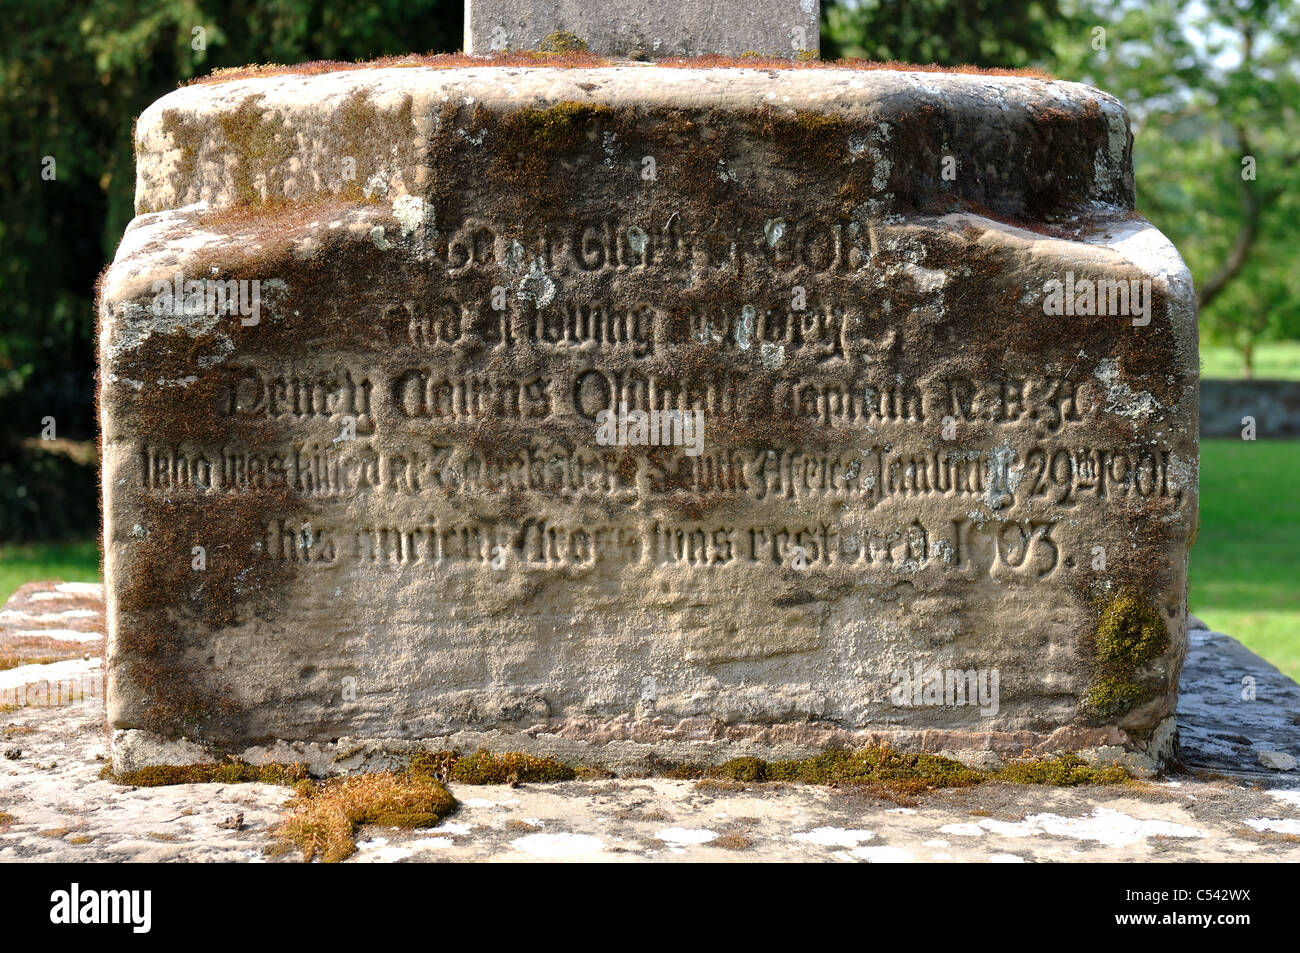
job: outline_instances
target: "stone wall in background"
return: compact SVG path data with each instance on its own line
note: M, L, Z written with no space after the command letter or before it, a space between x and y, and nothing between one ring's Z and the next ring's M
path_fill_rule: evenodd
M1203 438L1240 438L1251 417L1254 422L1256 439L1274 438L1293 439L1300 437L1300 381L1282 380L1228 380L1202 379L1200 387L1200 433Z

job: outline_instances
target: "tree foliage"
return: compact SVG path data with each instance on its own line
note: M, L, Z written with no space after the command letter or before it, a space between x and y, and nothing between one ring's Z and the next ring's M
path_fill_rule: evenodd
M924 64L1019 68L1037 64L1050 58L1052 42L1067 17L1056 0L823 0L822 58L827 59L846 57Z
M22 391L28 412L18 420L5 416L10 433L36 434L41 416L54 415L67 435L92 435L93 317L90 298L96 275L112 255L133 210L134 173L131 135L134 119L146 106L187 79L219 67L319 59L361 59L412 51L447 51L460 45L461 11L459 0L382 0L356 4L298 0L24 0L6 5L5 29L0 36L0 294L7 304L0 312L0 398Z
M1133 123L1139 208L1176 243L1193 273L1201 307L1200 324L1204 338L1231 345L1241 352L1246 373L1251 372L1253 344L1261 340L1300 337L1300 277L1295 268L1300 231L1300 76L1300 6L1272 0L1153 0L1138 5L1126 0L1090 0L1082 16L1092 21L1084 32L1062 36L1055 53L1055 73L1105 88L1128 106ZM1092 27L1105 29L1105 50L1094 49Z

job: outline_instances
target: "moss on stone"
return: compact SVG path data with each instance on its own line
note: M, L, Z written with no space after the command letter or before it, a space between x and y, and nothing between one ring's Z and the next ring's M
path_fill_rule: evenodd
M255 765L233 759L218 763L206 763L187 765L157 765L113 774L110 766L106 766L100 777L119 784L143 787L217 783L222 784L261 783L293 785L308 778L306 765L299 763L290 764L278 763Z
M764 760L753 757L743 757L730 760L719 767L716 772L722 779L746 782L761 781L765 779L767 773L768 765Z
M525 109L516 114L517 129L527 137L517 144L524 148L532 147L551 154L569 152L586 142L588 129L599 119L613 115L614 111L610 106L572 101L562 101L550 107L539 109Z
M1140 685L1122 678L1106 676L1094 683L1085 697L1085 704L1089 711L1102 717L1116 717L1132 709L1150 694L1149 690Z
M644 776L722 785L728 790L745 784L779 782L825 785L872 785L896 794L914 794L937 789L972 786L986 781L1063 786L1118 783L1132 779L1127 769L1116 766L1092 767L1072 753L1039 760L1019 762L991 771L981 771L940 755L904 752L883 745L866 747L855 751L831 750L803 759L769 761L755 757L739 757L713 767L650 756ZM411 758L409 772L438 780L470 784L609 779L617 775L601 767L568 765L557 760L513 752L497 754L481 748L469 757L461 757L455 751L419 752Z
M1107 670L1131 670L1162 655L1168 648L1168 635L1166 627L1157 610L1130 590L1121 593L1102 614L1096 637L1096 653L1098 662Z
M586 42L571 31L564 30L553 32L544 37L538 47L541 52L551 54L562 54L585 53L589 48Z
M562 762L549 758L538 757L518 752L509 752L498 755L484 749L480 749L473 754L456 760L450 769L450 781L474 785L566 781L576 779L577 773L574 768Z
M279 211L281 206L293 207L340 199L356 202L377 201L394 179L410 182L417 176L413 103L409 94L395 105L381 109L371 98L369 89L352 90L315 132L334 156L359 162L349 175L343 166L319 168L321 184L315 188L288 172L301 145L282 113L263 104L261 94L247 95L232 109L216 113L215 120L224 141L209 142L209 118L169 109L162 114L160 125L177 154L168 177L179 205L199 198L191 189L201 163L207 160L207 153L216 148L229 164L233 209ZM379 156L371 146L375 140L391 143L391 154ZM380 176L384 183L366 194L375 176ZM292 184L296 199L286 199L287 187ZM210 216L227 204L224 196ZM145 206L139 212L161 210ZM217 223L209 218L203 224Z
M1092 645L1097 675L1084 700L1085 708L1094 715L1107 718L1119 716L1137 706L1151 694L1151 690L1135 680L1135 674L1141 666L1163 655L1169 648L1168 630L1158 611L1131 588L1120 592L1101 613Z
M900 752L885 746L872 746L855 751L831 750L806 759L768 762L752 757L734 759L708 772L713 777L745 782L780 781L819 784L876 785L894 793L914 794L933 789L973 786L985 779L980 773L954 760L937 755Z
M435 752L421 751L411 756L408 770L413 773L422 774L440 781L445 782L451 779L452 771L459 759L458 753L450 750L441 750Z
M282 182L287 161L294 155L296 142L283 120L260 105L261 95L246 97L234 112L217 114L225 138L231 145L230 153L236 161L232 177L238 203L245 204L258 203L267 196L283 191Z
M403 772L384 772L332 780L302 791L290 815L275 831L284 850L293 845L301 850L306 862L318 857L325 862L339 862L356 851L355 834L360 826L368 824L409 829L433 827L457 808L459 804L442 783L419 771L408 770Z
M797 111L790 122L807 136L819 138L844 134L848 128L848 122L840 116L811 110Z
M832 750L806 759L770 762L751 757L734 759L708 771L709 777L739 782L779 781L818 784L859 784L880 786L893 793L913 794L935 789L971 786L985 781L1056 786L1076 786L1086 784L1113 784L1131 780L1130 772L1119 766L1092 767L1072 753L1052 758L1011 764L990 772L972 769L952 759L936 755L899 752L886 746L864 748L854 752Z
M850 162L848 141L851 133L867 135L867 127L831 113L814 110L782 111L772 107L764 107L753 111L747 118L751 134L761 140L771 143L783 163L800 169L814 167L838 178L851 177L844 167Z
M1076 755L1066 754L1055 758L1010 764L992 773L995 780L1018 784L1043 785L1066 787L1094 784L1117 784L1132 780L1132 775L1118 764L1098 767L1089 765Z
M178 110L170 109L162 112L160 124L163 133L167 136L176 155L175 164L170 179L173 187L179 195L187 183L194 181L198 167L198 153L201 140L195 129L187 120L187 115ZM136 213L149 213L162 210L162 205L146 204L136 208ZM140 160L140 144L133 129L133 140L137 165Z

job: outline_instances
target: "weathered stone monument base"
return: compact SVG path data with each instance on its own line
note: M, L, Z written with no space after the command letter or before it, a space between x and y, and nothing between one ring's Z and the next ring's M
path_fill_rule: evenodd
M101 370L110 722L117 768L254 750L343 767L372 750L479 743L617 765L650 755L711 762L753 753L779 757L880 741L980 760L1073 750L1149 768L1168 755L1186 633L1186 561L1196 515L1196 327L1191 279L1172 246L1134 211L1127 118L1116 100L1083 86L1037 79L842 69L424 67L241 79L183 88L148 109L137 124L138 212L101 287Z

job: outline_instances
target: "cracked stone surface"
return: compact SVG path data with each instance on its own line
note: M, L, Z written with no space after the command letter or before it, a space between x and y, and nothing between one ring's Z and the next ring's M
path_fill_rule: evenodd
M1279 774L1270 764L1289 765L1299 784L1300 772L1294 772L1296 756L1300 754L1300 685L1229 636L1211 631L1193 617L1187 661L1181 678L1178 717L1180 754L1185 764L1263 783Z
M845 789L780 784L722 785L660 779L614 780L511 787L450 785L462 807L438 828L413 832L364 827L351 862L436 861L687 861L962 862L1255 860L1300 862L1300 787L1270 788L1229 777L1180 775L1168 780L1129 786L1058 789L989 784L970 789L936 792L901 804ZM106 752L101 703L90 700L54 709L29 708L3 715L3 748L23 752L0 763L0 861L261 861L274 842L271 832L292 797L290 789L264 784L125 787L99 779Z

